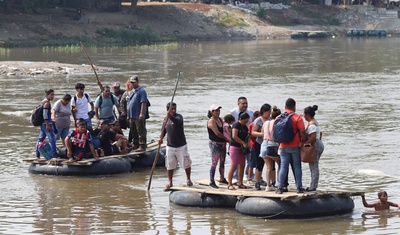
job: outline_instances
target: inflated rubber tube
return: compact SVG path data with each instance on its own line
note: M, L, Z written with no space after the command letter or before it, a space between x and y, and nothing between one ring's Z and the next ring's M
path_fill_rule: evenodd
M119 174L123 173L127 173L131 171L131 164L128 158L111 158L110 159L106 159L96 162L89 166L64 165L59 165L43 164L32 163L29 167L29 172L33 174L38 174L62 176L73 176L96 175Z
M310 38L326 38L330 35L329 34L328 32L312 32L308 33L307 37Z
M237 200L236 196L223 195L207 194L197 192L187 191L172 191L169 196L169 201L177 205L192 207L227 207L234 208L236 204Z
M134 159L133 163L132 161L132 166L135 167L152 167L157 151L157 149L155 149L148 154L144 155L145 154L139 155L128 156L132 159ZM160 147L160 152L157 161L156 166L159 167L161 166L165 166L165 157L166 149L167 148L163 147L161 149Z
M330 196L332 197L326 197L303 199L296 201L282 201L278 198L268 198L252 197L241 199L236 203L236 210L242 214L267 218L277 218L275 219L284 218L312 218L324 216L331 216L351 213L354 208L354 201L349 197Z

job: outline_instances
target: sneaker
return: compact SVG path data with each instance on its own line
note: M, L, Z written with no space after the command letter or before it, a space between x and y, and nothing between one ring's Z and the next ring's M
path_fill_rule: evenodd
M251 180L253 179L248 179L247 182L248 185L253 185L255 183Z
M277 193L275 194L283 194L283 189L282 188L278 188L275 192Z
M261 179L260 181L260 185L265 186L267 186L267 182L265 180Z
M219 187L214 183L216 182L211 182L209 185L210 187L215 189L219 189Z
M297 188L297 192L298 194L303 193L304 193L304 188Z
M220 184L228 184L228 182L225 177L224 179L220 180L219 181Z
M192 185L193 187L193 184L191 180L188 180L187 182L187 186L191 187Z
M282 190L284 192L288 192L288 188L287 187L283 187Z
M257 182L255 184L255 190L261 190L260 184L261 183Z
M275 188L272 186L267 186L265 190L266 191L275 191Z
M232 184L237 184L238 180L234 178L232 180Z

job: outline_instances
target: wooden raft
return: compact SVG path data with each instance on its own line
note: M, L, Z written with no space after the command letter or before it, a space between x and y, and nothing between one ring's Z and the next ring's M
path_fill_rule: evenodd
M209 180L199 180L194 183L193 186L189 187L185 184L178 186L174 186L169 189L164 191L184 191L197 192L203 194L209 194L224 195L240 197L258 197L275 198L279 198L282 200L297 200L311 198L325 197L329 197L334 195L347 197L354 196L360 196L365 192L332 191L325 191L305 192L299 195L296 191L290 190L281 194L277 194L273 191L255 190L253 186L246 185L249 189L241 189L235 186L236 190L227 190L227 184L221 184L216 180L215 182L220 189L214 189L209 186Z
M137 157L158 149L158 142L148 143L147 146L146 151L136 151L134 150L126 154L113 155L100 157L99 156L100 160L97 160L93 158L81 160L82 161L71 161L67 159L59 158L53 158L49 160L43 158L37 159L39 158L31 158L23 159L24 162L40 164L61 165L59 164L66 165L85 166L89 166L98 161L114 158L123 158L136 156ZM167 145L163 144L160 146L163 147ZM130 160L134 161L134 158Z

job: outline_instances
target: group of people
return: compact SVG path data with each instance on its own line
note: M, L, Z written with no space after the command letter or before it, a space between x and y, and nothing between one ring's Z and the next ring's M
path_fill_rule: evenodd
M94 102L89 94L85 92L85 85L79 82L75 86L76 93L73 97L69 94L66 94L52 106L50 101L53 101L55 92L51 89L45 91L45 98L41 101L44 122L40 127L40 132L36 146L36 157L40 158L39 147L47 136L51 149L52 157L58 157L56 145L56 141L61 139L61 144L67 148L68 157L72 160L80 160L85 157L93 157L98 159L98 155L109 155L123 153L127 153L129 150L146 151L147 141L146 119L149 117L148 112L148 107L149 103L146 90L139 85L139 78L135 74L126 81L126 89L122 89L119 82L114 82L112 93L110 86L104 86L98 81L100 92ZM121 129L122 125L126 126L129 122L129 138L125 137ZM70 130L72 115L74 122L74 129ZM93 127L92 121L95 117L96 128Z
M246 172L248 181L252 183L253 169L255 168L254 177L254 186L256 190L261 190L263 167L267 165L265 191L276 191L276 193L281 194L288 191L288 173L290 164L294 174L296 187L299 194L305 191L314 191L317 189L319 180L319 160L324 149L324 146L321 140L322 134L320 127L315 117L315 112L319 109L316 105L306 107L303 111L303 117L296 113L296 103L294 99L290 98L286 100L283 113L276 106L272 106L266 103L261 106L259 110L254 112L248 108L248 102L246 97L238 97L238 107L233 109L222 119L220 115L222 107L218 105L212 105L208 111L208 118L207 127L209 139L209 145L211 152L210 187L214 188L218 188L214 178L218 163L219 161L220 184L227 184L229 190L236 190L233 181L237 176L237 188L249 188L242 182ZM290 142L276 143L272 136L274 129L274 121L282 114L286 114L290 115L293 131L295 133L294 138ZM311 144L315 146L315 161L309 164L311 175L311 179L310 186L304 189L302 182L302 174L300 152L301 147L306 144ZM231 164L227 180L224 175L225 161L228 144ZM277 153L272 153L267 151L267 146L274 146L278 149ZM279 167L276 174L275 164ZM247 170L244 169L247 161ZM305 125L303 118L307 121Z

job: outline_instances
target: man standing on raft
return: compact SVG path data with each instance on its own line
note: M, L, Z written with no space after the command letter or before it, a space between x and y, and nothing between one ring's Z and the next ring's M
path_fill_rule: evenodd
M193 184L190 177L191 173L191 166L192 162L188 152L186 138L184 132L184 128L183 115L176 113L176 103L172 102L167 104L167 116L165 122L166 122L165 129L163 129L160 135L159 144L162 145L165 134L167 135L166 160L165 162L167 170L168 178L169 182L165 187L165 189L170 189L173 185L173 173L177 166L177 162L179 162L179 165L184 168L186 173L187 179L187 186L192 186Z

